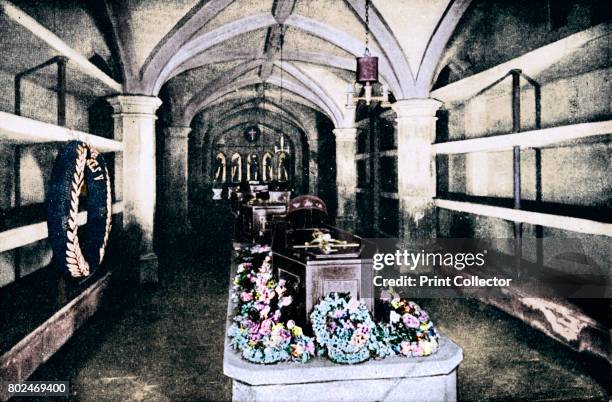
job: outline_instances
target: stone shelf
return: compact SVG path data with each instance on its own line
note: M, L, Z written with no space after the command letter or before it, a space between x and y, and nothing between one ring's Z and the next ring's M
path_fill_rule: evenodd
M95 281L38 327L23 338L9 350L0 356L0 382L21 382L26 380L40 365L44 363L67 342L83 323L97 311L101 303L102 298L110 283L111 273L107 272ZM5 387L1 387L0 392L0 401L7 401L11 396Z
M575 124L521 132L517 133L499 135L438 143L432 146L434 152L438 154L461 154L475 152L485 152L511 150L515 146L519 146L523 149L532 148L540 148L563 144L565 142L599 136L609 135L612 131L612 120Z
M47 221L19 227L0 232L0 253L27 245L49 237L48 236ZM123 212L123 202L115 202L112 207L112 213L117 214ZM78 214L78 225L84 225L87 221L87 211L83 211Z
M463 101L470 98L496 82L507 74L511 69L521 69L524 74L534 77L558 63L566 57L576 54L583 47L596 40L607 41L610 34L610 23L604 23L571 35L527 53L489 69L475 74L432 91L430 96L446 103Z
M436 207L454 211L461 212L502 219L515 222L519 222L549 227L582 233L612 237L612 224L585 219L523 210L475 203L442 199L434 199Z
M21 144L43 143L54 142L65 142L79 138L85 140L86 142L102 152L119 152L123 151L123 143L118 141L75 130L60 126L4 112L0 112L0 141L5 142Z
M316 357L306 364L291 362L268 365L253 364L241 358L240 354L231 347L226 335L224 350L223 372L232 379L232 401L318 401L386 401L453 401L457 399L456 384L456 371L463 358L463 350L448 338L441 336L440 349L435 355L417 358L393 357L352 365L336 364L326 359ZM234 313L234 306L230 299L228 304L227 327L231 324ZM232 279L236 270L234 266L231 272Z
M122 85L109 76L92 63L84 56L69 46L60 38L42 25L18 7L6 0L0 0L0 29L2 33L2 44L7 54L19 54L28 48L30 52L28 58L16 57L4 58L2 69L15 75L43 63L56 56L62 56L68 58L67 69L67 92L87 96L105 96L122 92ZM56 80L56 70L48 67L27 78L49 89L55 90Z

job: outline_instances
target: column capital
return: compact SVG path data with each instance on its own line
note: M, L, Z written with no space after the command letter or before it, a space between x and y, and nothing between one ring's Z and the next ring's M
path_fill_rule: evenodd
M412 98L410 99L405 99L397 100L395 103L391 104L392 109L397 113L397 119L408 118L412 118L435 117L436 112L443 103L433 98Z
M188 138L191 131L192 131L191 127L187 126L169 126L163 128L163 131L166 136L172 138L180 139L181 138L186 139Z
M134 115L146 117L155 117L155 112L163 102L158 97L139 95L118 95L107 99L109 103L113 108L114 115Z
M337 142L340 141L356 141L357 132L357 128L336 128L332 130L334 134Z

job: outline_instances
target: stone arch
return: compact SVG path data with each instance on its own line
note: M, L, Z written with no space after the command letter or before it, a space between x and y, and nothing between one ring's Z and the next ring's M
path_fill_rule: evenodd
M145 70L142 79L145 92L155 94L179 66L198 54L233 37L277 24L272 14L258 14L233 21L202 35L194 37L183 45L164 65L162 69L155 69L151 63ZM343 31L312 19L303 16L291 15L285 20L285 25L295 27L329 42L342 49L356 56L361 54L361 42ZM401 89L400 81L391 66L385 54L377 54L380 58L380 71L387 77L389 85Z
M225 95L235 91L243 87L260 83L262 81L257 77L236 81L234 81L217 93L213 93L206 97L200 96L196 99L192 99L180 114L177 120L183 124L188 124L198 112L202 110L219 98ZM289 82L283 82L283 89L311 102L319 108L319 110L325 114L336 124L342 120L342 114L338 109L332 110L318 96L308 89L301 85ZM266 81L280 87L280 78L273 75Z
M422 59L416 79L416 88L417 96L429 96L430 89L433 84L433 80L446 45L461 18L470 4L472 0L453 0L448 6L440 20L428 44Z

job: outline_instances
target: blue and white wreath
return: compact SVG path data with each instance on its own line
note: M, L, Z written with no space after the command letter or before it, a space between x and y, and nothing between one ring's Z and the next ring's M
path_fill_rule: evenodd
M328 297L324 298L314 309L310 316L313 330L322 355L327 355L329 359L337 363L346 364L361 363L373 357L384 357L394 353L385 341L383 333L373 320L365 304L345 294L331 293Z
M47 226L55 263L64 273L74 278L86 277L98 269L104 258L112 223L112 210L111 185L104 157L93 148L82 142L73 141L66 144L59 153L55 161L47 196L48 211ZM85 238L81 242L78 219L80 199L83 188L87 188L87 223L84 228Z

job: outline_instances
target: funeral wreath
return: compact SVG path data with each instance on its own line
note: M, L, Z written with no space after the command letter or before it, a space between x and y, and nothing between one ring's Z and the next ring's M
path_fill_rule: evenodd
M391 299L383 300L384 304L384 315L388 318L388 322L381 324L388 335L388 340L389 344L395 353L402 356L413 357L426 356L436 352L439 347L439 335L429 317L429 314L418 305L412 301L395 296Z
M314 333L322 355L326 355L335 363L351 364L363 362L373 357L384 357L392 353L382 333L373 320L365 304L345 294L332 293L316 306L310 316Z
M76 278L87 276L97 270L103 260L111 229L112 211L111 185L107 168L103 156L83 142L73 141L65 145L55 160L48 192L48 231L55 263L66 274ZM82 243L78 233L78 219L80 198L83 188L87 191L87 223L84 229L86 234Z
M242 357L251 362L269 364L284 361L294 361L307 362L314 354L315 349L313 339L304 335L302 329L290 320L286 322L281 321L283 307L289 306L292 302L292 298L287 295L284 281L277 281L273 278L269 255L266 255L260 265L252 262L255 258L239 264L232 288L232 301L237 304L235 320L228 330L231 346L241 352ZM266 252L266 248L258 248L251 251L254 255L261 251Z

